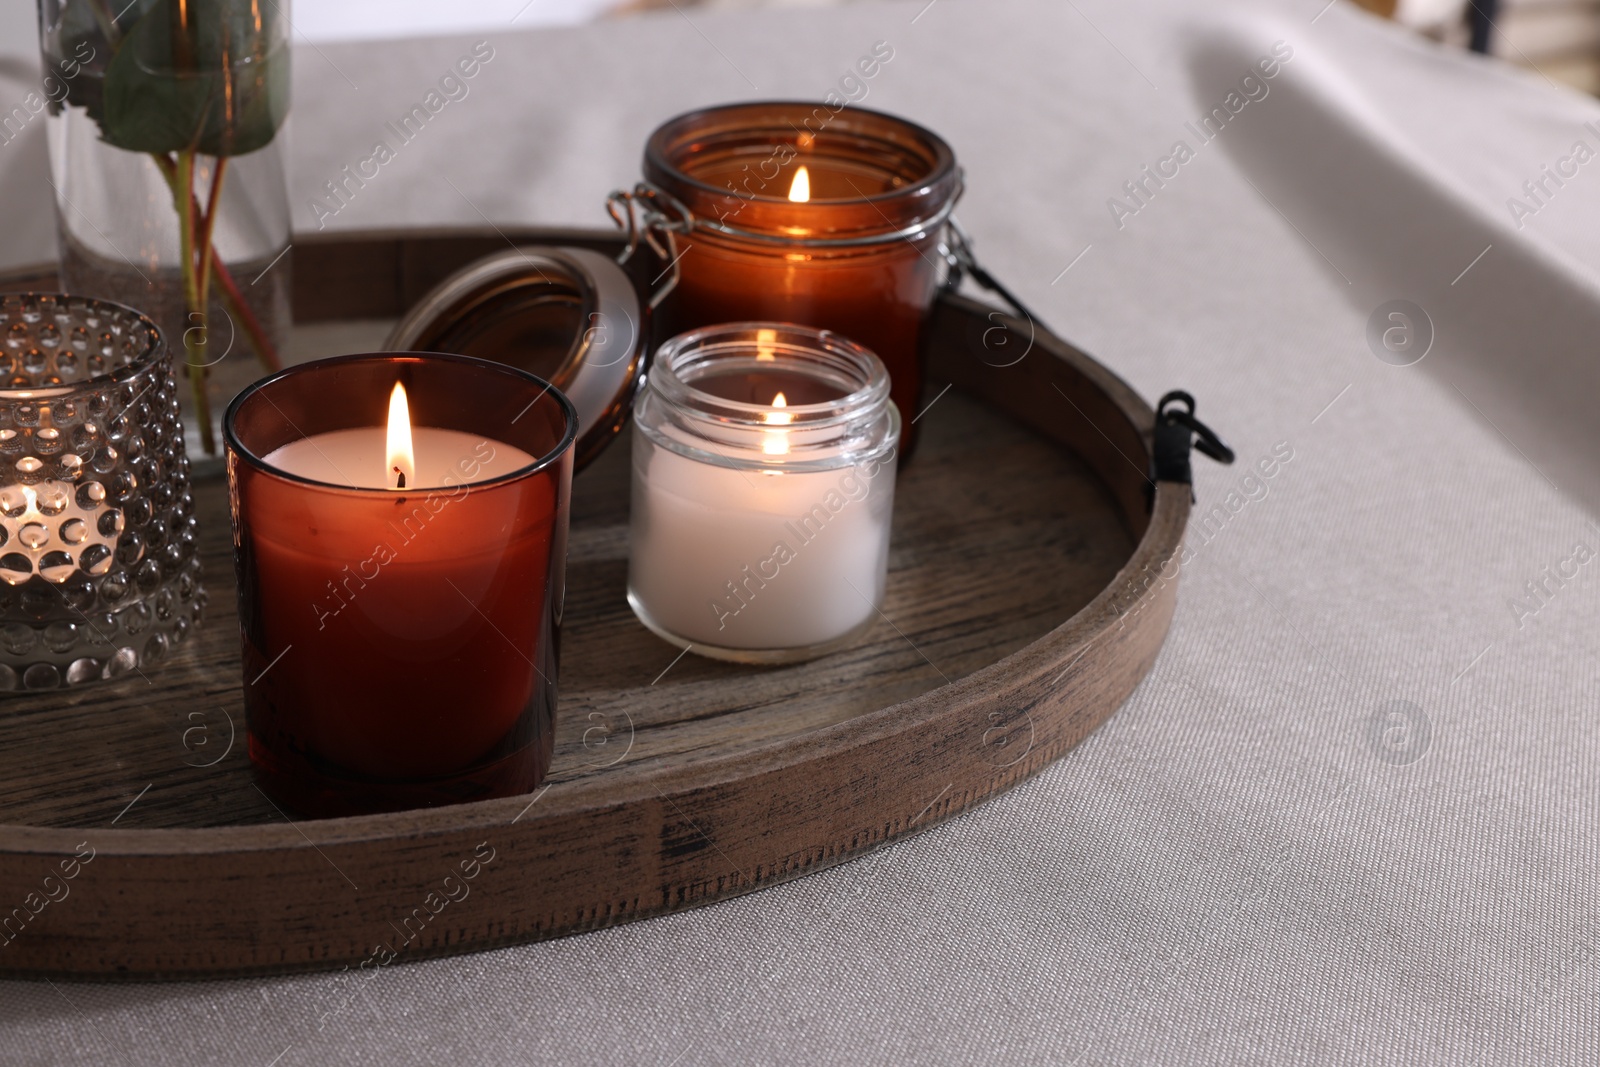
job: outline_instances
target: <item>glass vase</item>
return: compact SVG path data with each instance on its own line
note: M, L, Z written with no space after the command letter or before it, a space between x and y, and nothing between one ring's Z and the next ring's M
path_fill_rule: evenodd
M290 215L279 131L287 108L288 77L286 0L207 0L199 5L170 0L39 0L40 34L63 290L122 302L151 316L170 340L179 374L187 448L200 466L220 454L220 421L229 399L276 365L290 322Z

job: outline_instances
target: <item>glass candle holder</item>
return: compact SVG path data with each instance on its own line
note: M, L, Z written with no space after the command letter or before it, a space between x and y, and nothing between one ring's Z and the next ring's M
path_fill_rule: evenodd
M701 329L673 338L659 349L635 409L628 600L638 618L663 639L707 657L753 663L784 663L813 658L848 644L875 620L885 587L900 421L883 364L868 350L834 334L789 323L739 323Z
M831 107L799 102L762 102L718 107L685 114L660 126L646 142L643 179L687 210L687 232L678 236L677 285L663 309L671 333L727 321L772 320L802 323L843 334L874 352L888 366L892 399L902 412L916 412L922 379L918 340L941 277L939 247L946 222L963 186L952 149L934 133L897 117L851 106Z
M204 608L193 501L171 360L160 332L149 318L130 308L99 299L59 294L2 294L0 298L0 635L0 690L50 689L141 671L160 661L200 623Z
M399 353L350 356L306 364L261 381L234 400L225 420L243 648L244 686L251 760L264 791L288 808L315 817L399 809L527 793L540 783L552 757L558 654L576 417L566 397L532 375L496 363L460 356Z

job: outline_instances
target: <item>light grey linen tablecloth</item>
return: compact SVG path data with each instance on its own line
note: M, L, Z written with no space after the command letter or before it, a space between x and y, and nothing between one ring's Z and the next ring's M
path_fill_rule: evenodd
M1600 165L1573 147L1599 148L1600 105L1493 62L1441 51L1338 3L916 1L832 10L654 16L573 30L489 35L494 54L477 79L326 224L341 227L528 222L601 223L604 193L635 178L643 137L679 110L740 97L823 96L880 40L895 50L862 102L919 119L951 140L968 170L961 215L987 263L1060 330L1152 396L1182 385L1239 451L1240 467L1198 466L1200 509L1234 502L1192 538L1174 630L1151 676L1109 724L1039 778L963 817L872 857L737 901L564 941L383 970L350 1001L330 976L126 987L0 982L0 1061L154 1064L563 1063L1593 1063L1600 1055L1600 907L1596 897L1600 457L1596 345L1600 324ZM299 226L316 228L311 198L473 45L468 39L298 49L291 182ZM40 134L0 150L7 261L48 255L48 199ZM1394 299L1419 304L1431 322L1432 350L1414 367L1368 339L1372 313ZM1242 81L1282 41L1275 78ZM1247 472L1273 452L1291 457L1263 481ZM1195 132L1214 107L1228 120L1219 137Z

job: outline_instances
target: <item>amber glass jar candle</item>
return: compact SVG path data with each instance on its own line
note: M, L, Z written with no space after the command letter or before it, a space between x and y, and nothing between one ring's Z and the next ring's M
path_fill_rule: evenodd
M677 236L677 285L663 308L669 333L730 321L786 321L829 329L863 345L881 357L891 377L891 398L909 422L920 408L919 335L941 278L939 246L947 218L962 188L961 174L950 147L934 133L902 119L869 110L794 102L764 102L719 107L685 114L659 127L646 143L644 180L686 208L685 231Z
M529 792L540 784L552 756L557 664L576 416L566 398L536 377L489 361L437 354L382 353L306 363L259 382L234 400L225 418L251 759L262 788L282 805L304 815L331 816L476 800Z

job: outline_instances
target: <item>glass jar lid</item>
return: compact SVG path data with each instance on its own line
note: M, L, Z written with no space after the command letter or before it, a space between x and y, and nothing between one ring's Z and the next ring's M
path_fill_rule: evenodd
M643 308L629 277L612 259L592 250L574 247L527 246L491 254L452 274L419 300L394 328L384 346L389 350L448 353L475 357L512 366L547 380L570 399L580 421L574 463L581 470L623 429L644 373L646 325Z

